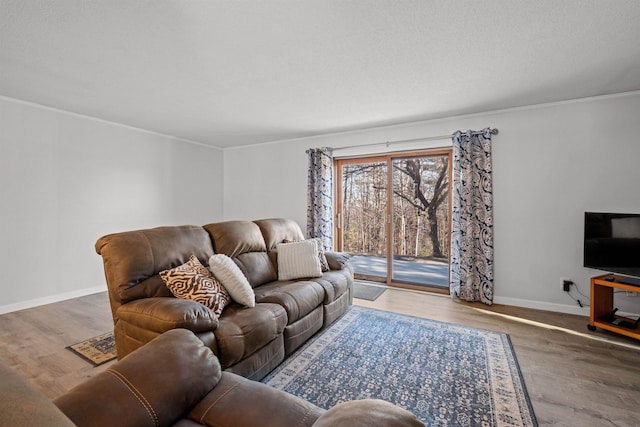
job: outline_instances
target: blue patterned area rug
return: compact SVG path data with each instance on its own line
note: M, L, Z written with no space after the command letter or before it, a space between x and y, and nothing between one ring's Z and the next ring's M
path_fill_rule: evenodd
M428 426L538 426L535 418L509 337L505 334L403 315L357 306L353 306L344 316L293 354L261 382L301 397L325 409L345 401L370 398L378 398L394 403L411 411Z

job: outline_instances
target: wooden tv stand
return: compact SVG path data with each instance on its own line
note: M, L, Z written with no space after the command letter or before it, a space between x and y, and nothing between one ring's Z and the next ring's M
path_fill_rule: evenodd
M607 274L591 278L591 292L590 315L590 321L588 325L588 329L594 331L596 327L637 339L640 339L640 326L635 329L622 326L613 323L622 320L633 323L637 320L636 319L626 318L612 313L614 310L614 289L636 292L640 292L640 286L622 283L627 277L615 274Z

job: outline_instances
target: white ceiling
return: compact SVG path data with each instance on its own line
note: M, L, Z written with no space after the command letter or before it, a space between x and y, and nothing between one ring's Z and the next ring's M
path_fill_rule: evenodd
M0 0L0 95L149 130L223 148L577 98L640 90L640 0L305 0L54 0Z

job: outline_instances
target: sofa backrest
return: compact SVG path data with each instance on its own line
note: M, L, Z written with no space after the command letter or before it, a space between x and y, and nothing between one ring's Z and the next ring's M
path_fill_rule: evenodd
M278 218L274 218L270 219L262 219L253 222L258 225L263 236L268 251L274 250L279 243L288 242L300 241L305 239L304 235L298 224L294 221L290 219Z
M267 248L267 252L276 272L278 271L277 250L277 245L280 243L294 242L304 240L304 236L298 224L293 220L281 218L273 218L269 219L263 219L254 221L260 229L265 241Z
M198 226L191 225L160 227L112 234L101 237L95 244L96 252L102 256L114 322L117 321L116 311L121 304L138 299L160 296L169 297L174 296L165 285L158 273L163 270L173 268L186 262L191 255L195 255L203 265L208 266L210 256L216 253L224 254L232 258L247 278L253 288L278 279L275 245L283 242L304 240L304 236L298 224L291 219L275 218L255 221L227 221Z
M228 221L208 224L203 227L209 234L213 243L215 253L224 254L233 259L253 287L259 286L277 279L277 272L268 255L264 239L259 227L251 221Z
M156 296L173 296L158 274L160 271L178 266L186 262L191 255L195 255L203 265L208 265L209 258L213 253L213 247L208 233L200 226L180 226L162 227L112 234L101 237L96 243L95 250L102 256L114 322L117 320L116 311L120 305L129 301Z

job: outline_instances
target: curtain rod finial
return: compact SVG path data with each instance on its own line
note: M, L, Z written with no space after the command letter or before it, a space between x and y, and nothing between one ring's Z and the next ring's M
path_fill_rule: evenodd
M499 130L496 128L492 128L491 130L491 134L494 135L495 135L499 134Z

